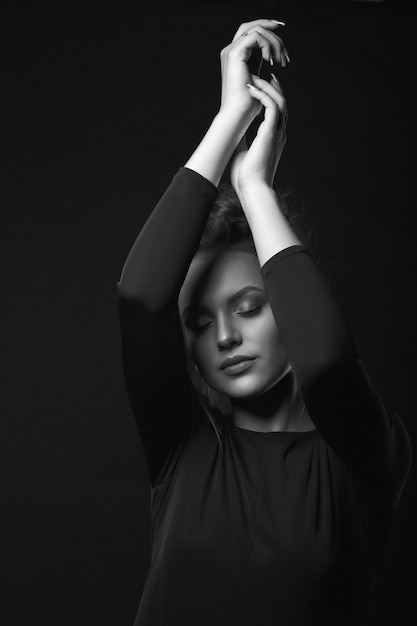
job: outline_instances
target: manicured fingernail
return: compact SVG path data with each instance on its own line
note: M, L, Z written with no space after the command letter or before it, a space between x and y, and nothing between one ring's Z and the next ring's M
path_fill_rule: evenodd
M278 25L285 26L285 23L284 22L272 19L273 20L269 20L272 22Z
M271 66L275 65L274 64L273 57L271 56L269 60Z
M288 54L286 50L284 50L284 54L288 62L290 62L290 59Z
M249 83L247 83L247 87L251 89L259 91L258 90L254 85L253 85Z
M271 75L274 81L278 84L279 84L279 82L276 77L275 74L271 72Z

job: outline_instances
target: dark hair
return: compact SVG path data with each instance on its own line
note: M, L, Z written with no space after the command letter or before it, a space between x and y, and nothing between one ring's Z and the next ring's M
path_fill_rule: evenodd
M253 250L255 252L254 243L250 229L237 194L232 186L223 183L219 188L218 196L209 215L196 253L210 251L218 247L229 246L238 244Z
M218 196L213 206L206 223L199 245L197 253L213 250L218 247L234 245L256 252L250 228L247 221L237 194L230 183L220 183ZM290 190L284 193L275 190L279 205L284 214L302 243L311 253L313 246L313 230L308 226L305 214L300 209L296 212L289 202L291 194Z
M255 247L250 228L242 208L239 198L232 185L221 182L217 198L209 215L195 255L230 246L256 253ZM204 380L191 363L189 363L189 374L195 390L197 399L205 414L212 424L221 445L225 418L231 417L231 403L229 398L211 388ZM305 226L302 214L291 211L286 199L290 194L281 194L275 190L280 206L300 240L306 247L311 233L306 234Z

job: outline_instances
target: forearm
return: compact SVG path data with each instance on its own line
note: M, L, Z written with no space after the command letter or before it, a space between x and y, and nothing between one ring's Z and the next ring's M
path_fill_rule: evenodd
M285 347L295 375L308 413L322 436L334 451L339 455L354 474L357 488L366 507L372 502L390 506L395 503L409 469L410 453L408 437L401 423L387 409L381 396L372 383L359 356L345 318L328 286L321 276L309 254L298 247L289 249L272 258L262 269L269 299L277 324L282 342Z
M347 324L333 294L308 254L289 254L299 249L302 244L281 208L278 197L274 190L264 182L254 182L239 191L240 200L250 226L263 275L267 279L268 295L283 339L295 368L299 371L301 378L309 377L311 372L339 361L355 357L355 347ZM293 246L299 247L292 251Z
M280 206L278 196L272 188L262 181L246 186L239 191L239 197L253 236L256 250L261 268L271 258L279 252L294 245L300 245L301 243L283 212Z
M212 183L217 186L235 150L245 133L250 124L251 120L244 116L238 116L235 111L221 111L216 115L202 140L194 152L184 166L193 170L201 175Z
M312 379L322 372L356 359L357 355L355 344L345 317L334 295L306 250L298 246L286 250L272 258L262 267L262 273L266 284L268 295L281 337L299 382L306 386L310 386Z

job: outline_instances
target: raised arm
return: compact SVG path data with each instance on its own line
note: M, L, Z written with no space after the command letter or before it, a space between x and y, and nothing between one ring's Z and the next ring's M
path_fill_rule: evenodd
M128 256L119 285L119 306L124 374L130 402L139 430L152 484L155 485L161 470L174 444L190 424L190 393L183 355L182 337L176 311L176 299L187 264L209 211L217 195L217 190L213 185L191 170L181 168L149 217Z
M272 309L308 412L315 425L332 448L340 455L351 470L365 505L393 507L397 501L410 466L410 448L408 436L400 420L388 409L367 375L358 353L348 325L335 297L296 235L281 208L279 199L272 186L285 138L286 104L280 85L253 78L253 85L247 88L251 97L264 105L265 116L249 149L241 152L234 157L231 169L233 183L250 226Z
M205 203L202 212L193 207L193 198L187 193L183 199L184 187L173 182L145 224L126 261L119 284L120 293L123 298L136 301L156 312L173 306L204 227L210 205ZM207 188L207 180L213 188L218 185L226 167L252 122L263 106L251 96L245 84L255 78L249 71L247 63L254 47L259 47L265 60L269 63L271 58L280 64L284 49L282 41L274 32L282 23L275 20L260 19L240 26L232 41L221 53L222 89L220 106L205 135L184 166L188 170L192 170L194 176L189 176L190 185L195 189ZM162 287L154 278L164 275ZM143 272L144 266L149 271Z
M276 20L264 19L260 19L241 24L234 36L232 42L221 51L221 64L222 84L221 101L219 113L215 118L208 132L185 166L197 172L217 186L229 161L244 136L246 131L252 122L262 109L262 105L251 97L246 86L255 78L249 71L248 61L254 48L259 48L266 65L275 64L285 65L286 52L282 40L274 33L283 23Z
M231 57L222 54L223 87L220 107L201 142L186 164L181 168L145 223L126 260L118 286L124 370L128 394L138 425L153 484L177 437L186 429L190 419L189 385L186 371L180 327L177 315L177 298L190 263L198 245L208 215L217 195L217 185L232 155L260 108L259 104L249 96L245 83L251 78L244 60L256 44L262 46L266 58L280 53L280 41L270 32L279 25L269 20L258 20L254 25L256 31L242 38L237 32Z

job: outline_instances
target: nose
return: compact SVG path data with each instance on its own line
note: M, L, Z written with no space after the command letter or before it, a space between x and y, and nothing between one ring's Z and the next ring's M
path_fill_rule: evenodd
M240 332L235 321L228 317L223 317L217 320L217 345L220 350L226 350L236 345L239 345L242 341L241 333Z

